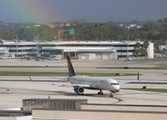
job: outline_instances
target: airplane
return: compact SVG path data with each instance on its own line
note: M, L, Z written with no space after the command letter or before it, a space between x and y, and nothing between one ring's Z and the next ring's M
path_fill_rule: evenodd
M33 58L34 60L38 61L42 60L43 62L45 58L41 56L37 56Z
M32 59L28 56L23 56L22 55L21 60L29 60Z
M136 79L134 80L129 80L121 82L118 82L117 80L110 78L95 77L85 76L78 76L75 71L69 56L67 55L65 55L65 57L67 60L68 69L69 75L67 78L67 79L70 83L71 84L67 83L59 83L47 82L50 84L55 85L59 85L60 87L65 86L72 86L75 93L79 95L83 95L84 93L84 89L99 90L101 90L96 94L100 95L104 95L103 94L102 90L109 90L110 92L110 97L113 97L113 93L115 93L119 92L120 88L120 84L122 84L138 81L139 79L139 72ZM29 76L30 81L33 81L31 77ZM41 83L43 82L39 82L37 83ZM44 83L46 83L45 81Z
M69 84L61 84L61 86L72 86L74 88L74 92L79 95L83 95L84 93L84 89L101 90L98 93L98 95L103 95L103 94L102 90L109 90L110 92L110 97L113 97L113 93L115 93L119 91L120 89L120 85L118 84L121 84L137 81L139 80L139 74L138 72L137 79L133 80L130 80L122 82L118 82L117 80L110 78L111 79L105 78L96 77L82 76L78 76L75 71L69 56L67 55L65 55L65 57L67 60L68 69L69 73L69 77L67 77L67 80L71 83Z

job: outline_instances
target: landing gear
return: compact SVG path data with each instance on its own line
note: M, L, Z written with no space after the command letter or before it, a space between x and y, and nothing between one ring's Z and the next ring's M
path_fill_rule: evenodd
M113 98L113 91L110 91L110 97Z
M111 92L110 97L113 98L113 94Z
M103 95L103 93L101 89L99 93L98 91L98 95Z

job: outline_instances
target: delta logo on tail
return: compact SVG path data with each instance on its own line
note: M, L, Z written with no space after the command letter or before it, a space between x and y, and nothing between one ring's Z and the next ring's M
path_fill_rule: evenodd
M74 76L76 76L76 74L73 67L70 59L68 55L65 55L65 56L67 60L68 67L69 73L69 77Z
M69 75L69 77L67 78L70 83L57 83L53 82L55 83L50 82L50 84L54 85L58 84L56 85L63 86L72 86L75 93L79 95L83 95L84 93L84 89L86 89L99 90L98 95L103 95L103 90L108 90L110 93L110 97L113 97L113 93L115 93L119 92L120 88L120 84L122 84L138 81L139 79L139 72L136 79L132 80L124 80L120 82L119 82L116 80L112 78L98 77L81 76L77 76L74 69L71 61L69 56L67 55L69 54L63 56L67 59L67 60ZM30 79L32 82L31 76Z

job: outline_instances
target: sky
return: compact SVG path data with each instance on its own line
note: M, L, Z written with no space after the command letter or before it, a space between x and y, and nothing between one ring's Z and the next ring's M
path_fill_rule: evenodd
M117 22L118 21L123 22L135 20L141 21L154 20L162 19L167 16L167 0L0 0L0 21L7 22L56 22L58 21L65 22L69 20L75 20L84 19L88 22L102 22L113 21Z

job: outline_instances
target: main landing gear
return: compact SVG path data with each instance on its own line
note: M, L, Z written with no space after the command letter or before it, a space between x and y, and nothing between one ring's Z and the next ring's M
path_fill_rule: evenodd
M103 95L103 93L101 89L99 93L98 91L98 95Z
M113 98L113 91L110 91L110 97ZM103 93L101 89L99 93L98 91L98 95L103 95Z

